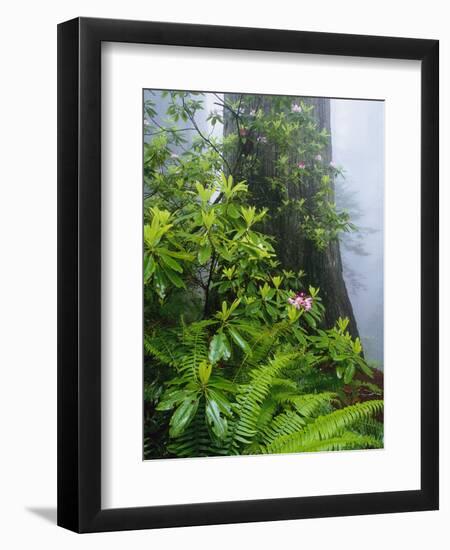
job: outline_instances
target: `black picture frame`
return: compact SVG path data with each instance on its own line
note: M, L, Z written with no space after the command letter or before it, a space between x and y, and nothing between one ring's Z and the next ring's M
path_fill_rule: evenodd
M430 510L438 509L438 172L439 115L438 110L438 41L430 40L198 25L85 18L78 18L58 25L58 525L77 532L89 532L262 521ZM101 147L101 45L103 41L351 56L417 60L421 61L421 490L176 505L101 510Z

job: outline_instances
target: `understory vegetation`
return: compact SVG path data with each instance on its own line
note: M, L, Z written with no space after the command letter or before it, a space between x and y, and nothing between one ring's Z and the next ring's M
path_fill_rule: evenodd
M290 453L375 448L383 447L383 391L374 381L373 372L365 360L359 338L353 338L348 330L348 319L340 317L333 326L325 326L320 288L305 284L305 272L286 269L277 258L277 240L266 231L267 223L296 213L300 229L312 246L322 250L343 231L354 230L345 212L338 212L332 199L332 181L339 169L323 160L327 137L315 124L312 107L285 97L274 98L270 108L260 106L258 96L242 96L235 102L215 93L216 106L207 113L203 94L167 92L145 101L144 194L144 459L275 453ZM274 170L263 182L271 192L271 204L265 205L256 200L248 183L260 171L265 149L272 151ZM301 186L315 190L300 200L289 198L288 186ZM228 134L213 131L224 124L224 111L234 124ZM209 119L201 125L200 115Z

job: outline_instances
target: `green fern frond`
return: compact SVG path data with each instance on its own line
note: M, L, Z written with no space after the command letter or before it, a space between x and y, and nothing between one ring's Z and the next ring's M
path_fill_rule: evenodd
M298 392L298 384L293 380L289 378L284 378L274 377L272 385L273 393L278 393L283 392L287 393Z
M258 420L256 426L258 432L262 432L267 425L271 422L278 409L278 403L270 396L262 403Z
M373 418L369 418L362 421L357 422L353 427L357 432L363 435L367 435L377 439L378 441L382 442L384 437L384 427L383 423Z
M193 323L187 327L184 328L182 338L182 343L184 350L183 358L179 367L180 372L185 374L190 378L196 379L199 365L203 361L207 361L208 357L208 336L207 327L213 323L206 321L201 321Z
M144 339L144 349L147 354L154 357L164 364L176 367L179 363L181 356L177 351L179 349L177 332L173 330L166 330L151 336L146 335Z
M297 354L289 353L282 353L277 355L267 364L255 369L251 370L249 374L250 379L248 383L241 385L236 396L236 407L238 418L232 425L230 444L230 452L233 454L238 454L239 448L243 445L250 445L257 432L257 425L261 412L262 405L264 401L269 394L273 380L281 371L289 366L295 358Z
M298 379L298 383L304 393L319 393L326 391L336 392L342 389L342 381L336 377L335 372L322 370L317 367L309 367L302 372Z
M330 439L338 435L359 421L372 417L381 412L383 408L383 401L378 400L360 403L337 410L324 416L320 416L314 421L307 425L303 430L287 435L281 436L274 440L271 445L267 446L266 452L273 453L281 453L300 452L305 446L317 441Z
M214 321L206 320L192 323L187 326L183 326L181 330L167 329L161 330L150 336L145 336L144 341L144 345L146 353L154 357L164 364L173 367L182 375L177 382L185 382L196 378L199 366L202 361L206 361L208 357L208 352L209 338L208 327L215 323Z
M297 432L303 429L305 425L305 420L296 413L292 411L285 411L274 418L270 425L266 427L262 434L262 441L267 446L271 444L276 439L282 436L289 435Z
M243 360L241 367L245 367L256 368L268 360L270 354L273 350L278 339L281 335L289 329L290 325L286 322L280 322L269 328L262 328L254 333L252 340L250 341L251 353L246 355Z
M382 448L382 444L377 438L350 432L346 432L339 436L324 440L315 441L305 444L299 448L297 452L317 452L332 451L351 450L373 448L371 449Z
M337 399L337 394L333 392L322 392L315 394L302 394L298 395L286 394L280 396L280 400L286 402L291 403L299 414L304 417L312 418L323 412L330 407L331 403Z

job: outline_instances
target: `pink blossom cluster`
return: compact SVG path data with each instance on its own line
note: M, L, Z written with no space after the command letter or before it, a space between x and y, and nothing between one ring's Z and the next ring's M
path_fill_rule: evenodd
M296 104L292 104L291 108L291 112L295 113L299 113L303 111L302 110L301 106L295 103Z
M313 298L312 297L307 295L303 292L301 292L295 295L295 296L288 299L288 303L294 306L298 310L302 308L303 309L307 311L309 311L312 307L313 302Z
M302 161L298 163L297 166L300 169L305 169L306 165L305 162Z

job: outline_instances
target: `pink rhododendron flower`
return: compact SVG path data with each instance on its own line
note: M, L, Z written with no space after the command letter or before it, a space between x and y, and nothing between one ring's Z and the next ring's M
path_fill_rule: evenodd
M253 117L256 116L256 110L252 109L249 114L249 115Z
M298 163L297 166L300 169L305 169L305 166L306 168L305 162L302 161Z
M315 157L315 160L320 162L322 160L322 156L319 154L318 153Z
M302 112L302 109L300 105L296 104L292 104L291 108L291 112L295 113L299 113Z
M297 310L303 309L308 312L312 307L313 303L313 298L307 295L303 292L301 292L292 297L288 299L288 303L294 306Z

